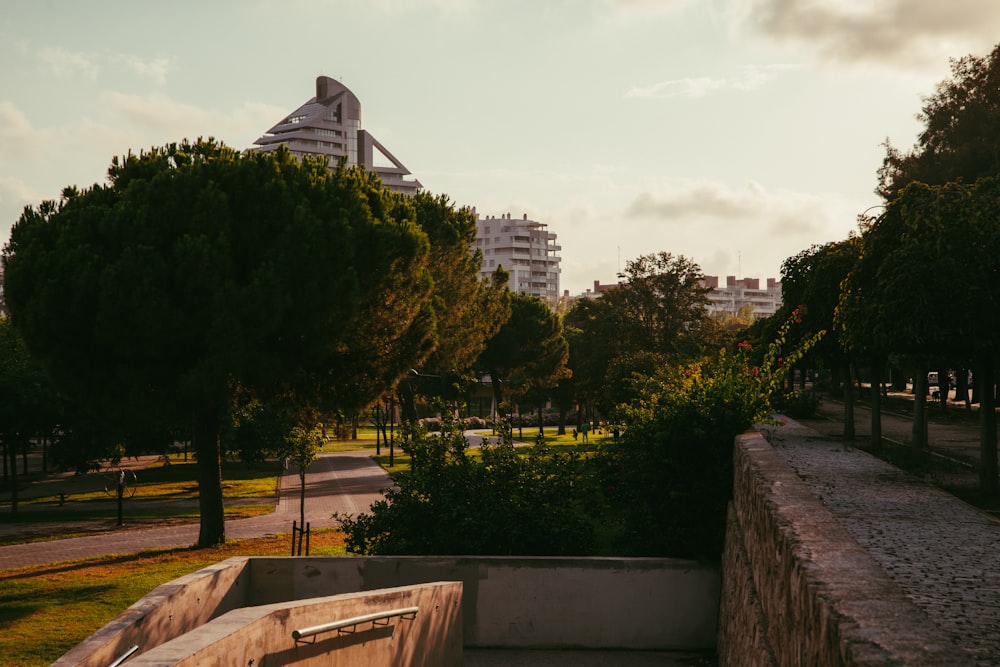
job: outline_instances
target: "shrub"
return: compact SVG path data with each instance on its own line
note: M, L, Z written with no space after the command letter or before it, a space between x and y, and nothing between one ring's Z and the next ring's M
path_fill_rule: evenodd
M409 432L403 448L411 457L409 470L392 475L396 486L386 491L385 499L372 505L371 512L354 517L341 517L348 550L354 553L388 555L408 554L493 555L587 555L593 552L593 525L588 507L588 479L581 461L573 455L557 454L539 445L520 452L514 448L509 427L503 428L501 444L481 447L482 463L477 462L468 454L468 444L462 434L463 424L445 416L440 433L429 433L422 427Z
M770 401L788 368L818 339L818 335L784 358L779 355L792 319L782 327L759 365L753 363L753 351L748 343L742 343L732 352L723 350L714 358L663 371L648 379L636 404L620 407L628 426L618 443L609 445L603 460L605 488L617 512L615 530L625 555L662 555L717 558L721 550L725 526L725 514L732 487L732 448L735 437L753 425L770 418Z

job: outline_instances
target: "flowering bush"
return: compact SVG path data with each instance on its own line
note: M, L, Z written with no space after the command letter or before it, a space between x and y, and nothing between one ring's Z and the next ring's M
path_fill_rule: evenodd
M735 437L753 425L770 419L771 400L781 385L785 373L822 336L822 332L806 340L799 348L782 353L788 332L798 319L798 310L781 327L757 364L752 345L743 341L733 351L721 350L715 357L664 370L647 380L635 405L621 406L628 425L619 445L612 445L606 460L606 485L620 511L619 538L629 553L639 555L707 556L720 553L723 535L725 512L732 486L732 447Z

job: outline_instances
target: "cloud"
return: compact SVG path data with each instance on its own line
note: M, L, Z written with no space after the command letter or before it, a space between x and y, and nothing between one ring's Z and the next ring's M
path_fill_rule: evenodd
M746 66L739 68L737 76L730 78L712 78L706 77L675 79L644 86L633 87L626 94L626 98L645 98L656 99L679 98L700 98L716 92L727 91L747 92L763 87L782 72L797 69L796 65L775 64L764 66Z
M167 74L173 62L173 58L156 58L148 60L133 55L118 53L114 53L109 56L111 61L120 65L138 75L142 78L151 80L158 85L166 84Z
M671 226L687 227L692 223L737 223L761 233L794 236L816 234L823 226L824 212L828 207L823 198L813 195L789 192L771 192L752 180L739 190L722 184L709 182L681 182L670 184L661 190L640 192L625 206L624 218L639 221L654 221Z
M769 37L809 44L824 60L847 64L877 63L917 70L929 66L939 68L945 58L990 49L1000 32L1000 5L993 0L951 0L947 2L925 2L921 0L734 0L732 15L740 22Z
M287 109L259 103L247 103L234 110L220 111L178 101L160 93L151 93L143 95L131 95L118 92L108 92L101 95L102 108L110 115L104 122L117 126L121 125L126 131L121 134L143 138L142 147L159 142L177 141L181 139L213 136L238 149L246 148L277 120L287 113ZM125 144L135 148L134 142Z
M50 133L35 129L25 114L12 103L8 101L0 101L0 163L10 163L8 168L15 169L17 160L30 159L46 146L50 144Z
M69 51L59 47L42 47L37 50L35 56L41 64L59 78L84 78L95 82L107 68L123 69L158 85L166 83L167 76L174 58L143 58L135 55L107 50L91 52Z
M95 81L101 68L92 55L81 52L72 52L56 47L46 47L40 49L37 53L38 60L58 77L71 77L81 76Z

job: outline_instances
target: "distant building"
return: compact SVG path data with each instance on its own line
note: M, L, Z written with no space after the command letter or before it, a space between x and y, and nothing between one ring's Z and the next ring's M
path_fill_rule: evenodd
M477 230L476 247L482 251L483 257L481 276L487 276L493 273L498 266L502 266L510 275L510 286L512 290L535 295L546 301L551 307L555 307L559 299L561 248L556 241L556 234L548 231L545 223L529 220L525 214L522 219L513 219L509 213L499 217L477 218Z
M377 174L390 190L412 195L422 186L416 179L410 178L411 172L377 140L361 127L361 106L357 97L342 83L329 77L321 76L316 78L316 95L280 121L253 143L260 151L274 150L280 145L286 145L295 155L323 155L328 157L332 168L344 157L348 166L360 165Z
M745 306L752 306L755 318L762 319L775 314L782 304L781 295L781 283L772 278L767 279L765 288L760 288L760 280L755 278L745 278L737 280L735 276L726 276L726 286L720 286L718 276L705 276L702 282L704 286L711 288L707 295L709 302L709 313L721 312L734 316Z
M593 280L593 289L589 288L582 293L571 296L568 290L564 291L563 298L568 304L579 298L595 298L618 287L620 283L613 283L603 284L597 280Z

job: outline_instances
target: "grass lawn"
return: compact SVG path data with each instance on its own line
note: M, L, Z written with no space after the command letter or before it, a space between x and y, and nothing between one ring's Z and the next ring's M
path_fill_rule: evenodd
M223 546L210 549L177 549L143 552L135 555L102 557L78 562L45 565L3 571L0 575L0 661L8 667L30 667L48 665L159 585L232 556L290 555L291 534L267 537L232 541ZM338 529L315 530L311 537L311 555L345 555L343 535Z

